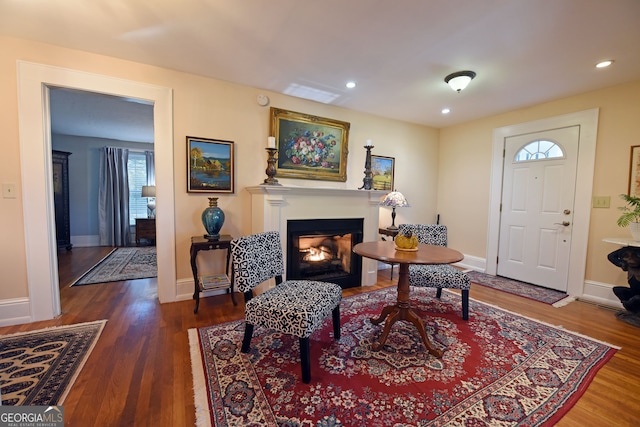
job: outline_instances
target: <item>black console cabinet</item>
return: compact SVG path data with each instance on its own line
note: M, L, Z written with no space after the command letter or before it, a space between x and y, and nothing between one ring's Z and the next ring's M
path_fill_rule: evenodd
M64 248L71 251L72 247L70 236L69 192L68 156L72 153L52 150L53 185L57 244L58 248Z

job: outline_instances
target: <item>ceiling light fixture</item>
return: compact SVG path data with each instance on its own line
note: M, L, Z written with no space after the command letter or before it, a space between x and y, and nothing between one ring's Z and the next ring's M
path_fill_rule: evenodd
M613 64L614 61L612 60L605 60L596 64L596 68L605 68Z
M447 75L444 80L454 91L461 92L469 83L476 75L476 73L472 71L460 71Z
M441 111L442 114L449 114L451 110L448 108L443 108Z
M355 88L356 84L355 82L351 81L346 83L346 87L350 89L353 88Z

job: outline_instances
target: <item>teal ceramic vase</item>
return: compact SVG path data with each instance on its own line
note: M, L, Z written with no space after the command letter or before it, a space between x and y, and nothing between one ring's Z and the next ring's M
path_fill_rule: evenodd
M213 198L209 198L209 206L203 212L201 217L203 225L207 232L205 236L206 238L213 239L219 238L220 234L219 233L225 221L225 216L223 211L218 207L217 202L218 198L211 197Z

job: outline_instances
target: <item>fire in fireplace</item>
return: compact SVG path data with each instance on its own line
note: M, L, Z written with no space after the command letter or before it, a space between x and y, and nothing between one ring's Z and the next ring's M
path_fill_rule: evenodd
M351 251L354 245L361 242L363 237L363 218L356 219L332 219L288 220L287 225L287 279L297 279L327 281L335 283L345 288L360 286L361 282L362 258Z

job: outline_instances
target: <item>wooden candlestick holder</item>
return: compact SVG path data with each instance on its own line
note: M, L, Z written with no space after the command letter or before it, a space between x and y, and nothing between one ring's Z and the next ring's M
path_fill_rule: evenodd
M364 172L365 176L363 179L363 186L357 189L371 190L373 187L373 182L371 166L371 150L375 146L369 145L364 147L367 151L366 155L365 168Z
M268 154L267 167L265 171L268 178L265 179L262 185L279 185L278 180L274 178L277 172L275 167L277 148L266 148Z

